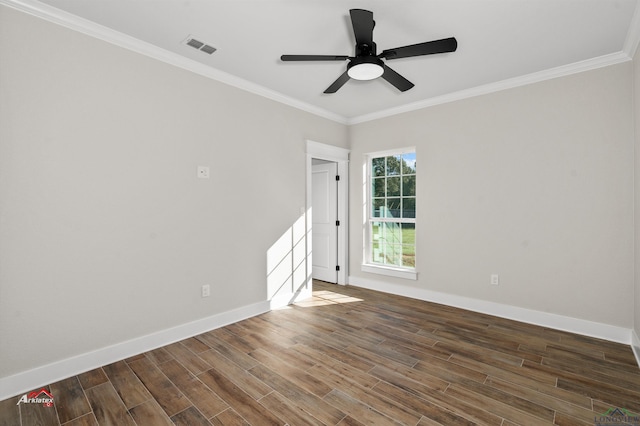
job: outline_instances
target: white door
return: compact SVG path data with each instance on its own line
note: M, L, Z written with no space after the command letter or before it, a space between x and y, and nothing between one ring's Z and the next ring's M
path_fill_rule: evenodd
M337 283L337 230L337 183L336 179L337 171L337 163L331 162L312 165L312 278L332 283Z

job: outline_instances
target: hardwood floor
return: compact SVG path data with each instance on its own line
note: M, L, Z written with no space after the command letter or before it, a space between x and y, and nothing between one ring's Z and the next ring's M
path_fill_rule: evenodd
M45 388L54 395L54 408L37 404L17 404L20 396L0 402L0 425L225 425L426 425L443 424L532 425L545 424L594 426L595 420L614 407L640 414L640 370L628 346L433 304L352 287L336 286L315 282L313 299L282 310L277 310L54 383Z

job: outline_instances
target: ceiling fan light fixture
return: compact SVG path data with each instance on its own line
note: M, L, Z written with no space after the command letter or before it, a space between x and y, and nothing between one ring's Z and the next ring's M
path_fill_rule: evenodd
M347 74L351 78L358 80L373 80L383 75L384 71L383 62L379 58L372 56L367 56L365 57L357 57L352 60L348 66Z

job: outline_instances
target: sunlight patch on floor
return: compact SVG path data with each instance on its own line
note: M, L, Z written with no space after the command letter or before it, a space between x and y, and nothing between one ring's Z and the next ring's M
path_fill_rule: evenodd
M349 303L360 302L364 300L350 296L338 293L325 290L321 290L319 291L313 291L313 295L312 298L295 303L296 306L301 307L314 307Z

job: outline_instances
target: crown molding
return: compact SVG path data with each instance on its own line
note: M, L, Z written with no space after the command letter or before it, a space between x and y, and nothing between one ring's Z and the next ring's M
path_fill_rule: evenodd
M478 96L604 67L632 60L640 42L640 3L636 7L622 51L615 53L489 84L471 88L372 113L349 118L284 95L280 93L195 61L101 25L34 0L0 0L0 5L4 5L62 26L186 70L315 115L346 125L352 125Z
M475 87L428 99L352 118L346 121L348 125L357 124L438 105L474 97L526 85L596 69L629 61L631 57L625 52L611 54L550 69L493 83Z
M200 75L295 108L343 124L347 124L347 119L340 115L284 95L280 93L211 67L114 30L91 21L50 6L35 0L0 0L0 4L98 39Z

